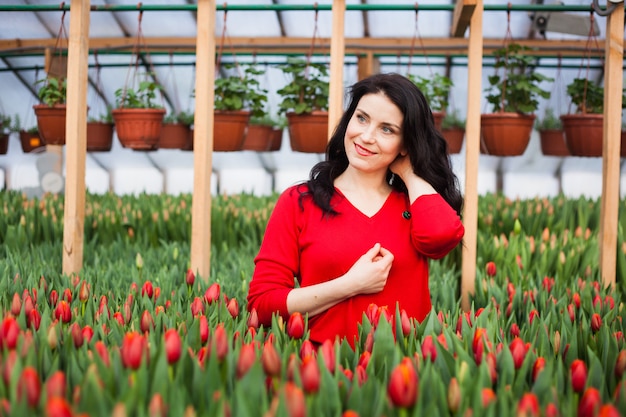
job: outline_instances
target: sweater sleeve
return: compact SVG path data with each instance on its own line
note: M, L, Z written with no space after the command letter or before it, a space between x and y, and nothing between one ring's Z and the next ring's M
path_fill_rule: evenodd
M298 243L300 227L298 223L300 209L298 201L299 192L297 187L291 187L281 194L269 219L259 252L255 259L255 268L249 287L247 299L247 307L250 312L255 308L261 325L270 325L273 314L277 312L287 320L289 314L286 301L288 294L295 286L295 278L299 272L299 248Z
M412 241L417 251L430 258L439 259L446 255L460 243L464 235L464 227L456 211L438 194L430 194L421 196L415 200L411 206L412 219L411 230Z

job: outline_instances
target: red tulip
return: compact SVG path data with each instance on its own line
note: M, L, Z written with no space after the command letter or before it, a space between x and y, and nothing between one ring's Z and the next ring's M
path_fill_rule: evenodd
M199 317L199 328L200 338L201 342L203 345L207 343L209 336L209 330L207 317L203 315L202 315L200 316Z
M377 327L376 326L380 317L380 311L379 307L375 304L374 303L370 303L366 309L365 313L368 320L373 327Z
M402 332L404 337L408 337L410 335L412 328L412 324L410 319L408 316L407 312L403 309L401 311L401 322Z
M50 293L49 295L49 299L51 307L56 307L58 300L59 296L57 291L53 289Z
M548 403L545 408L544 415L546 417L560 417L560 413L558 409L554 403Z
M181 355L182 345L181 339L179 334L176 329L171 328L166 331L164 335L165 343L165 348L167 360L170 365L178 361Z
M529 316L529 325L530 323L531 325L535 318L539 317L539 312L535 309L534 309L530 311Z
M335 355L334 344L327 338L319 348L319 353L321 354L327 369L332 375L335 371L335 362L336 364Z
M193 285L195 281L195 275L192 269L190 267L187 271L186 276L186 283L189 287L193 286Z
M305 323L304 325L304 320L300 312L295 312L291 314L287 323L287 333L291 338L295 339L299 339L303 337L304 333Z
M41 383L37 371L32 366L26 366L23 370L17 386L17 395L20 402L25 396L29 406L34 408L38 405L41 392Z
M290 381L285 382L284 390L285 400L287 408L288 414L291 417L306 417L306 404L304 394L302 390L294 383Z
M220 286L218 283L214 283L209 286L209 287L205 292L204 297L205 301L209 304L219 301L220 294L221 290Z
M118 322L120 326L124 326L125 324L125 322L121 312L115 312L113 316L114 319Z
M357 365L355 372L356 372L358 385L361 386L364 384L367 379L367 372L364 366L361 365Z
M488 261L486 265L486 274L491 277L495 276L497 272L497 270L495 262L492 261Z
M94 332L91 326L87 325L86 325L82 328L82 332L84 340L88 343L90 342L94 334Z
M96 341L94 346L96 350L97 353L103 362L107 367L110 366L110 360L107 347L106 346L101 340L97 340L99 341Z
M461 313L457 321L456 328L456 333L461 335L462 331L464 321L471 329L473 325L470 313L468 310L467 312Z
M593 332L593 333L597 333L600 329L602 324L602 320L599 314L597 313L593 313L591 317L591 328Z
M548 293L550 293L555 283L555 279L553 277L549 277L545 276L542 282L542 286L544 290Z
M626 369L626 350L622 349L618 354L614 368L614 373L617 380L621 380L624 373Z
M302 387L307 394L313 394L319 391L320 386L321 374L320 369L314 356L310 355L302 359L302 363L300 366L300 377L302 381Z
M232 318L237 318L239 314L239 307L238 302L236 298L233 298L229 300L227 305L227 309Z
M154 327L154 321L152 317L152 316L148 310L144 310L142 314L140 324L140 328L143 333L147 333L151 331Z
M74 346L78 349L79 348L83 345L84 339L83 335L82 330L77 322L74 322L71 326L71 333Z
M30 313L26 316L27 320L28 326L35 329L36 330L38 330L41 322L41 315L38 310L34 309L30 311Z
M532 378L533 382L536 381L540 372L544 370L546 363L546 362L545 358L541 357L537 357L533 366L532 373Z
M56 396L54 397L48 397L45 410L46 410L46 417L72 417L73 415L70 405L64 397Z
M519 369L521 367L526 356L527 350L524 342L521 338L517 337L510 342L509 348L513 358L515 369Z
M342 417L359 417L359 413L353 410L347 410L343 412Z
M130 368L135 370L138 369L144 359L148 360L148 346L146 338L141 334L135 331L127 332L124 336L121 351L121 356L123 364L126 368Z
M300 350L300 358L303 359L308 356L314 356L316 352L315 348L310 340L306 339L302 343Z
M216 327L214 332L213 341L218 359L221 361L226 357L228 353L229 343L227 335L223 323L219 323Z
M598 389L592 387L588 387L584 392L579 402L578 406L577 417L595 417L597 416L602 405L602 400Z
M151 299L153 298L154 292L153 284L149 281L145 281L142 286L141 291L141 295Z
M609 309L611 310L614 308L615 304L614 298L610 295L606 295L604 301L607 306L608 304Z
M575 306L572 304L568 304L567 309L569 318L571 323L574 323L575 321L576 316L575 311Z
M537 396L533 393L525 393L518 402L517 413L518 416L531 417L539 417L540 413L540 409L539 402Z
M606 404L601 406L600 411L599 409L598 417L621 417L622 415L619 411L614 405L610 404Z
M89 299L89 286L88 284L84 279L81 283L79 290L79 300L84 303L85 302Z
M46 388L47 398L57 397L61 397L65 398L66 394L66 380L65 375L63 371L56 371L48 378L45 384Z
M518 325L516 324L518 323L514 323L511 325L510 332L511 336L515 338L520 336L520 330Z
M371 357L371 352L367 351L363 351L365 352L362 352L359 358L358 363L357 365L361 365L363 368L367 368L368 365Z
M253 307L249 314L247 321L247 325L249 328L251 327L255 329L258 329L260 324L259 323L258 315L256 309L254 308Z
M456 377L452 377L449 382L448 389L447 397L449 410L454 414L456 413L460 405L461 401L461 396L460 387L458 381Z
M70 289L69 288L65 288L63 292L62 299L63 300L65 300L68 304L71 303L73 296L72 298L72 293Z
M581 301L580 294L576 292L576 293L573 294L573 298L572 299L574 304L577 309L579 309L581 305Z
M484 408L485 408L494 401L496 400L496 395L492 388L486 387L481 389L481 394L482 404Z
M474 334L472 345L472 349L474 357L476 364L481 365L485 348L485 343L487 339L486 330L483 328L477 327Z
M435 343L434 343L432 335L426 335L423 339L421 346L422 353L425 361L426 360L430 359L431 362L435 362L437 355L437 351Z
M256 352L255 347L253 343L248 343L242 345L239 355L237 359L236 372L237 378L243 377L250 369L254 364L256 360Z
M21 309L22 304L20 295L16 292L15 292L12 299L11 307L10 311L13 316L19 316Z
M199 297L195 297L190 306L192 314L194 317L204 313L205 311L205 306L203 300Z
M70 305L66 300L61 300L57 305L54 314L56 319L64 323L70 323L72 316Z
M153 396L150 401L148 409L150 417L167 417L167 407L163 399L161 394L157 392Z
M266 341L264 344L261 357L261 361L265 372L267 376L271 377L275 377L280 376L281 366L281 359L278 354L274 346L270 341Z
M413 406L417 400L418 392L418 377L416 371L410 358L404 357L402 360L391 372L388 386L388 393L393 406L407 408Z
M489 371L490 373L492 384L493 386L496 383L498 374L497 371L497 361L496 354L493 352L488 352L485 356L485 360L488 366Z
M587 367L584 361L578 359L574 359L570 366L570 375L572 386L575 392L582 393L585 387L587 378Z
M15 317L10 316L5 317L0 326L0 349L2 348L13 349L17 346L18 338L20 331L19 325Z

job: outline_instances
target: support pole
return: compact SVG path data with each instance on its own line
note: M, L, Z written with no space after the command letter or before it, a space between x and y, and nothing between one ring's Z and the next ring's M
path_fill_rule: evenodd
M328 138L330 138L343 112L343 78L345 47L345 29L344 31L346 4L345 0L333 0L332 11L332 30L330 50L330 57L331 61L330 66L329 97L329 111Z
M461 306L464 311L468 311L471 307L469 297L474 291L476 271L478 201L477 182L479 162L480 128L480 114L482 91L482 59L483 47L482 30L483 4L482 0L477 0L475 8L471 17L469 29L468 60L468 80L466 136L465 188L463 218L465 232L462 256Z
M600 250L600 264L601 274L604 286L615 286L616 278L616 259L619 205L621 121L622 103L623 75L622 67L623 63L624 31L624 8L621 3L607 18L606 24L605 59L604 103L603 134L603 174L601 204L601 228L599 236Z
M70 10L71 14L69 36L66 108L66 171L64 214L63 255L62 267L63 273L68 275L79 272L82 268L83 258L85 202L85 186L87 103L90 9L90 0L72 0Z
M211 235L211 189L214 111L215 44L215 27L216 5L214 0L199 0L197 18L198 25L196 47L196 75L195 88L196 104L194 118L194 187L192 200L191 239L191 269L207 283L210 275Z

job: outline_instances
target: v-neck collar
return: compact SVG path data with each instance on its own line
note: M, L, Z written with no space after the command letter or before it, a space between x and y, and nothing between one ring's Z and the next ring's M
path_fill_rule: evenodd
M377 209L375 213L370 216L365 213L360 209L354 205L352 201L337 187L335 186L335 190L338 195L343 199L344 199L349 206L363 217L368 220L373 220L378 214L382 212L389 203L392 198L393 193L394 195L394 190L391 190L389 194L385 199L381 206Z

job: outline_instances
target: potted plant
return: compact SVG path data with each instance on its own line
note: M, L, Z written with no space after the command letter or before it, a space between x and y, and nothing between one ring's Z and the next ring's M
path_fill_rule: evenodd
M408 77L420 90L424 95L428 102L432 112L435 123L435 127L440 131L442 128L442 124L448 105L450 91L453 85L452 80L444 75L436 73L429 77L425 77L409 74Z
M442 122L441 127L441 132L448 145L448 153L453 154L460 153L465 135L465 120L458 115L458 109L444 115Z
M539 84L544 81L552 81L552 79L534 70L534 58L527 54L531 48L514 43L508 45L495 51L494 55L496 59L495 68L505 73L492 75L488 78L489 86L486 90L487 94L486 98L493 108L493 113L481 114L481 124L482 142L488 154L500 156L513 156L523 154L529 142L535 118L534 112L538 109L538 98L550 98L550 92L542 89Z
M88 152L107 152L111 150L112 146L114 126L111 108L108 108L106 112L97 117L89 117L87 123L86 144Z
M161 131L161 136L159 140L159 148L166 149L177 149L186 150L191 148L193 140L191 126L194 120L194 114L189 112L182 111L177 113L170 113L165 116L163 120L163 125Z
M32 127L27 129L23 128L22 129L21 120L18 114L13 117L13 124L10 131L16 132L19 137L21 146L24 153L29 153L36 149L45 145L39 134L37 126Z
M0 113L0 154L6 154L8 150L9 135L11 131L11 116Z
M265 72L252 66L247 66L241 75L235 74L215 79L214 128L214 151L237 151L242 150L246 132L251 116L260 117L264 115L264 108L267 101L267 90L262 89L257 77ZM226 70L235 68L233 64L223 65Z
M604 88L584 78L575 78L566 88L567 94L570 96L571 102L576 106L574 114L561 115L566 145L571 155L578 156L586 156L595 157L602 156L603 144L603 120Z
M313 63L301 59L289 57L286 63L278 66L289 79L288 83L276 92L283 98L279 106L279 114L286 114L292 150L300 152L319 153L324 153L328 142L328 113L329 91L328 70L325 64Z
M38 97L41 103L33 106L34 111L37 118L37 124L39 132L44 142L49 145L65 145L66 93L66 88L67 84L66 79L62 79L53 77L49 77L36 82L43 85L38 89Z
M540 136L542 154L549 156L568 156L570 153L566 146L561 119L554 114L554 109L547 107L542 118L537 120L535 127Z
M274 151L279 150L282 140L282 134L284 126L275 118L266 113L262 116L252 116L250 119L248 128L243 145L243 150L262 151L260 152Z
M117 109L111 110L118 138L123 147L127 147L136 150L148 151L157 149L162 127L162 123L166 110L156 102L156 93L162 88L146 74L145 78L139 81L137 88L127 87L121 88L115 91Z

